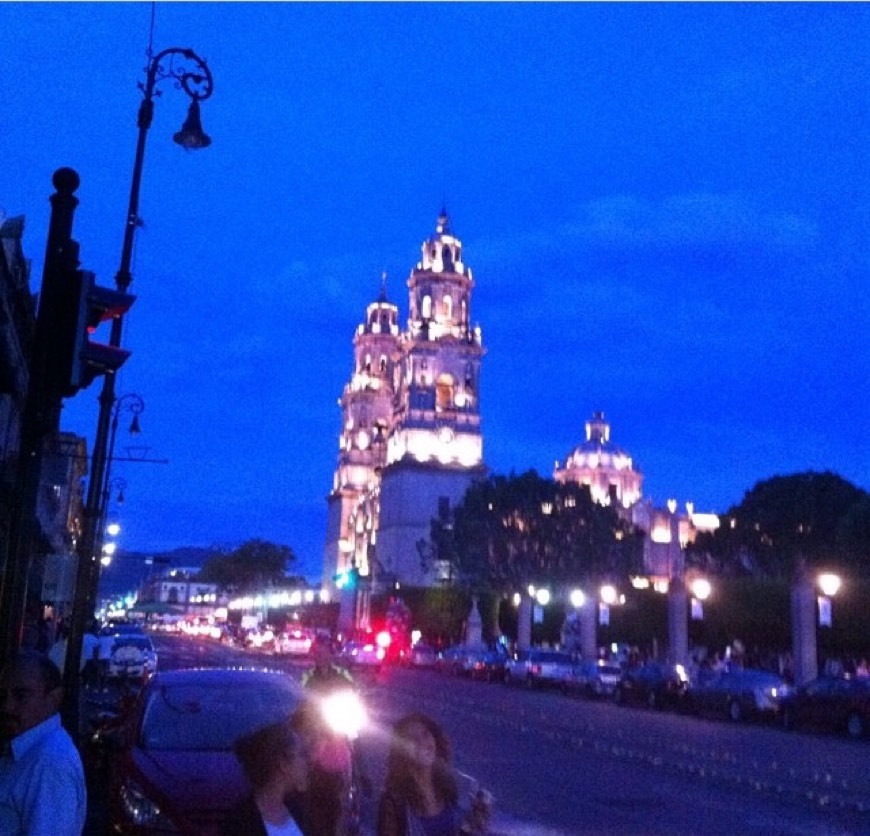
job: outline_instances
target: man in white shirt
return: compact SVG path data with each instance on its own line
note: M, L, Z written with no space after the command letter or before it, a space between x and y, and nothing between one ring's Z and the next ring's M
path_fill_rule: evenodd
M85 823L87 807L84 772L79 754L71 738L61 726L59 711L62 694L62 678L57 668L47 657L32 651L22 651L11 658L0 672L0 807L0 832L6 836L81 836Z

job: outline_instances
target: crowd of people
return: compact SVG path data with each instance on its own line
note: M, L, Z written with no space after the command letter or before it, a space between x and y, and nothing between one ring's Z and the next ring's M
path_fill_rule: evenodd
M249 794L228 813L222 829L225 836L343 836L354 831L347 828L346 803L351 777L358 779L363 790L372 795L373 787L353 742L326 727L318 704L333 691L354 687L350 675L334 663L329 647L321 644L315 652L315 664L303 681L304 700L290 717L255 730L236 741L234 751L248 782ZM29 647L12 656L0 671L0 833L10 836L82 836L87 816L87 798L84 768L75 742L61 725L62 674L46 653ZM462 807L450 742L441 726L425 714L413 713L398 719L392 730L385 785L377 803L377 836L458 836L465 833L487 833L492 797L480 790Z

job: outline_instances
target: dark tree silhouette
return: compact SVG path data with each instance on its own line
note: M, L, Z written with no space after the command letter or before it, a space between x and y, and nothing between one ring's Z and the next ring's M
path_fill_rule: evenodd
M533 470L520 475L494 476L472 484L461 503L454 508L450 519L432 520L430 540L419 544L424 567L444 573L450 581L474 591L512 591L529 584L568 585L606 576L624 576L640 569L641 540L632 527L611 508L600 506L593 501L588 488L575 483L563 484L541 477Z

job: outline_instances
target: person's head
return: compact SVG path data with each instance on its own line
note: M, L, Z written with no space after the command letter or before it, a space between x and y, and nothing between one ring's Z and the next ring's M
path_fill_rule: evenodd
M62 695L62 679L59 669L45 655L32 651L20 651L9 659L0 672L0 739L9 740L33 728L59 711Z
M255 792L277 780L282 783L287 793L303 791L307 785L307 761L301 737L291 729L290 723L282 721L268 725L238 739L234 745L234 751L248 780Z
M455 802L458 794L456 780L452 766L452 751L449 739L439 724L425 714L415 712L402 717L394 726L387 766L387 786L413 804L419 797L417 788L421 776L431 776L437 794L444 801Z

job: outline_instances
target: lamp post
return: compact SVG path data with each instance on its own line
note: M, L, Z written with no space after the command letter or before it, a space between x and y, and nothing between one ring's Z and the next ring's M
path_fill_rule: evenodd
M163 81L172 80L176 89L181 89L191 100L187 118L178 132L174 134L174 141L189 151L207 147L212 142L201 127L199 103L211 96L213 89L212 75L205 61L190 49L173 47L152 55L149 49L145 83L138 83L143 96L138 111L138 136L119 268L115 276L116 288L125 293L133 280L130 270L135 233L140 224L139 213L139 198L147 135L153 119L155 96L159 95L158 87ZM107 373L103 379L88 489L83 516L83 531L78 546L78 559L75 594L64 676L65 701L63 715L67 730L77 739L79 732L79 660L86 621L92 615L90 590L95 589L99 578L100 565L96 548L99 537L99 524L102 517L101 499L106 473L108 444L112 409L116 402L114 373ZM109 346L121 347L122 318L117 316L112 322Z
M99 524L95 527L94 554L100 554L104 543L109 503L113 480L111 474L118 428L121 413L126 411L133 415L128 432L132 435L137 435L141 432L139 417L145 409L145 403L141 396L135 393L126 393L116 398L113 405L107 455L101 497ZM88 591L91 605L95 603L97 590L96 585ZM127 487L125 482L121 491Z
M103 514L100 529L100 559L103 566L109 566L118 544L114 539L106 541L106 535L113 538L120 534L121 526L116 522L108 524L110 501L110 495L117 490L116 502L120 504L124 501L124 492L127 488L127 481L121 477L113 477L107 484L107 489L104 497ZM93 600L96 605L96 595Z

